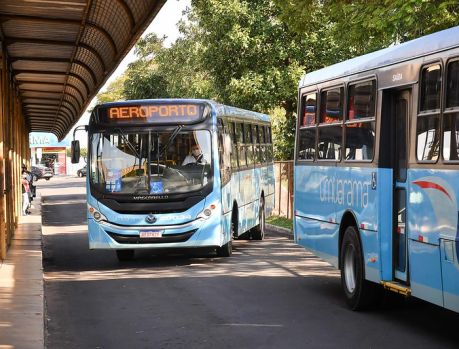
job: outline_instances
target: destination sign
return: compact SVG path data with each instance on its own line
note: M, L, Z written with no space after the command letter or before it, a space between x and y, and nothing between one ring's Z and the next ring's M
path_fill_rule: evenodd
M147 104L143 105L121 105L108 107L99 109L99 123L116 124L133 124L156 123L190 123L198 121L202 118L203 114L204 106L199 104Z

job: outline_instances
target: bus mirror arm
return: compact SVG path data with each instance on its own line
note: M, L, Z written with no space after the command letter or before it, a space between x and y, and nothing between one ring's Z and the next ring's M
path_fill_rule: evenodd
M88 131L88 126L86 125L82 125L75 128L73 134L73 139L71 143L71 162L75 164L79 163L80 155L80 145L78 140L75 140L75 135L78 130L83 130Z

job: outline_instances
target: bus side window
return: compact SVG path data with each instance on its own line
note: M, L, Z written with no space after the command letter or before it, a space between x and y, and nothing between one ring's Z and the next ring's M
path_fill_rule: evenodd
M422 71L421 82L421 97L420 110L423 111L432 110L436 110L440 108L441 77L441 67L438 63L424 68Z
M438 160L440 149L440 103L441 81L441 66L438 64L422 68L420 90L421 88L420 112L417 119L417 148L416 150L417 160L424 161L434 162Z
M320 112L321 118L320 123L333 123L342 121L343 117L343 95L344 89L341 87L321 92L321 105Z
M312 128L308 128L300 129L299 133L298 154L298 160L314 160L315 156L316 131L315 126Z
M265 127L261 125L258 126L260 145L260 162L262 163L266 163L266 148L265 131Z
M252 125L253 142L254 148L254 161L257 165L261 163L261 147L260 143L261 143L259 135L259 126L257 125Z
M300 126L312 126L316 124L316 94L314 93L312 94L308 94L303 96L302 99L302 110L300 122Z
M375 111L376 89L376 83L374 80L355 84L349 86L349 96L348 111L345 129L345 160L350 161L372 161L374 154L375 126Z
M231 178L231 171L230 152L231 140L230 136L227 131L227 128L223 122L222 119L218 119L218 139L219 157L221 184L223 186L229 182Z
M318 138L317 158L320 159L325 160L340 161L341 159L342 128L342 125L337 125L339 126L319 127Z
M265 128L266 140L266 158L269 163L273 161L273 150L271 132L271 128L272 127L268 126Z
M232 122L230 125L231 137L232 142L231 145L231 166L233 170L237 170L238 168L238 150L237 152L238 146L238 141L236 129L236 123Z
M443 156L446 161L459 161L459 60L450 61L447 68L446 93L446 106L449 110L445 111L443 118Z
M246 155L246 149L244 143L244 124L240 123L236 123L236 134L238 142L237 146L238 148L238 154L239 168L247 166Z
M244 140L246 151L247 166L252 165L253 165L254 162L253 155L252 132L252 128L251 124L244 124Z

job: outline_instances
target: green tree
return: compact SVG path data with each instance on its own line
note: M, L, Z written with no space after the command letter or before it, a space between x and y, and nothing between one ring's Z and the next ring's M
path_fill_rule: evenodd
M312 29L310 23L316 21L319 16L327 21L330 35L341 49L351 57L377 50L395 43L400 43L434 32L454 26L459 24L459 3L455 0L376 0L372 1L360 0L349 1L345 0L291 0L287 1L274 0L282 10L282 19L289 24L291 29L299 33L309 33Z
M86 162L87 156L87 148L80 148L80 157L84 159L85 163ZM70 158L71 156L71 148L66 148L66 156Z
M127 77L125 74L123 74L108 85L107 89L103 92L99 93L97 96L97 104L100 104L110 102L123 100L125 99L124 92L124 84Z

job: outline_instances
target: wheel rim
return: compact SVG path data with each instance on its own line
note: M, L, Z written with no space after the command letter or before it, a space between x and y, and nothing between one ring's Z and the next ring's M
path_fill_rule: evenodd
M353 247L354 246L348 245L346 248L345 252L344 265L344 270L345 282L347 290L351 293L353 293L355 289L356 285L356 273L355 266L356 268L355 257L355 251Z

